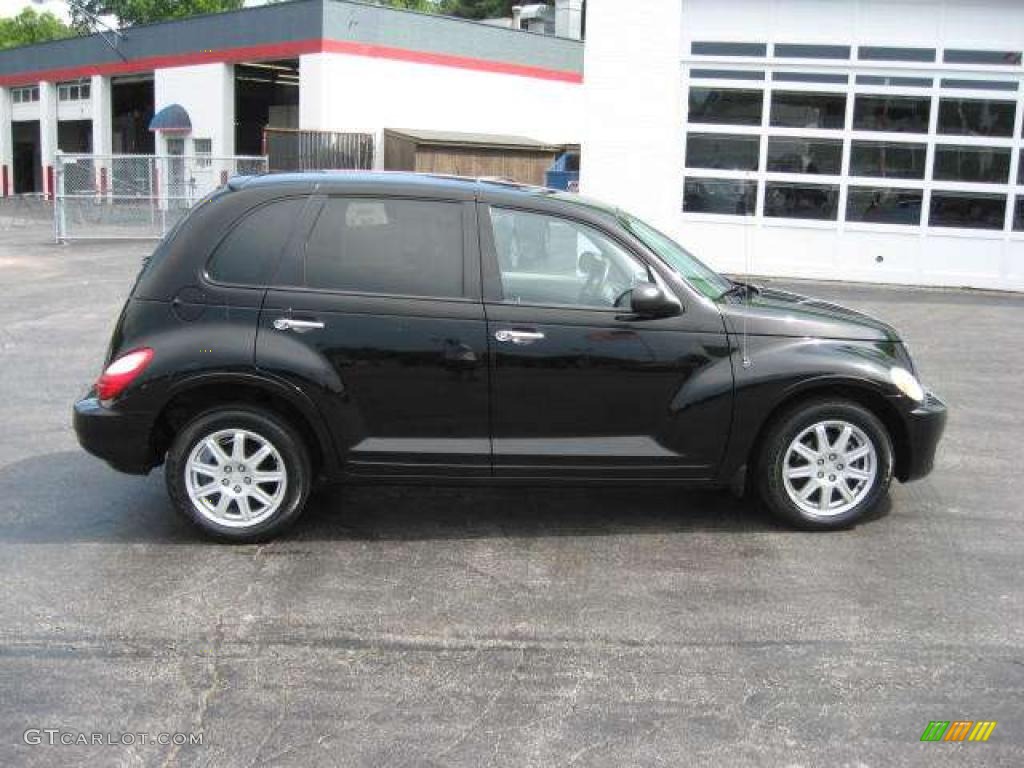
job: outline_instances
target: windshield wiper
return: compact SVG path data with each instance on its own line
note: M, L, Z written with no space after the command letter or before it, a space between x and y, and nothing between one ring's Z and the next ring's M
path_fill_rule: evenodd
M732 295L744 295L749 294L756 295L760 293L761 289L755 285L741 281L731 280L732 285L721 294L718 298L723 298Z

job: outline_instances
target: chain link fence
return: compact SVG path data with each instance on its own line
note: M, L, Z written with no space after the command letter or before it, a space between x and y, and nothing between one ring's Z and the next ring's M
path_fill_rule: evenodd
M215 157L204 155L120 155L60 154L56 157L54 215L55 235L58 242L83 239L146 238L158 239L167 233L189 208L233 176L265 173L268 169L267 158L258 156Z

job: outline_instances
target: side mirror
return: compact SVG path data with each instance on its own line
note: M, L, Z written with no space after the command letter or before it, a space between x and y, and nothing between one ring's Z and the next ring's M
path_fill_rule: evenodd
M653 318L674 315L680 313L680 308L678 304L667 297L660 287L652 283L641 283L633 287L631 294L631 311L638 316Z

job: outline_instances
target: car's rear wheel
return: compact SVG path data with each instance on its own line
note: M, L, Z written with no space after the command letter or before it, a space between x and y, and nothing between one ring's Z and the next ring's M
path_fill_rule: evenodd
M893 466L892 441L884 425L873 413L858 404L844 400L819 400L798 406L786 412L769 427L758 464L760 495L773 512L798 526L809 529L834 529L849 526L875 507L884 497L891 482Z
M264 540L279 534L300 516L309 492L311 475L309 454L301 438L286 421L269 412L241 407L230 407L205 412L188 423L176 436L168 453L165 474L169 494L179 512L205 532L224 541L250 542Z

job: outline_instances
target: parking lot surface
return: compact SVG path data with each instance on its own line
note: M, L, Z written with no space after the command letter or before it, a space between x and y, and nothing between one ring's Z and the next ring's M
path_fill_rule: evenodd
M796 533L725 493L646 488L602 489L333 488L319 493L296 528L282 540L259 546L223 546L203 540L171 512L160 470L144 478L119 475L78 449L70 425L70 405L96 376L114 321L148 243L47 244L45 227L27 225L0 232L0 765L249 766L786 766L1024 766L1024 350L1024 296L807 283L785 285L877 314L903 330L925 379L950 405L950 420L932 477L895 487L884 513L846 533ZM203 745L27 745L26 728L109 734L203 733ZM986 744L920 743L931 720L994 720L999 723Z

